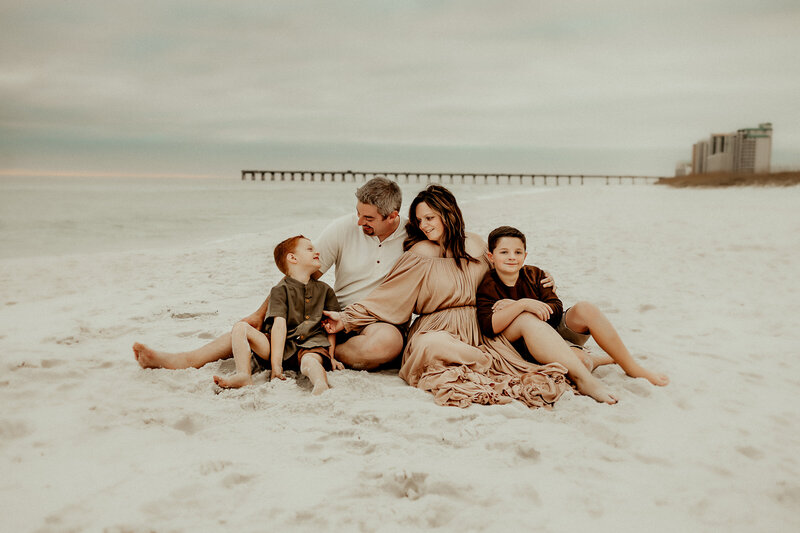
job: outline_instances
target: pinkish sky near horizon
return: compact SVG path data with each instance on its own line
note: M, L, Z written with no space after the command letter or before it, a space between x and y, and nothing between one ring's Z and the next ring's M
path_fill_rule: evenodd
M795 58L800 50L800 4L794 1L666 1L655 5L631 0L546 2L542 1L311 1L221 2L173 0L130 2L32 0L0 7L0 175L238 176L241 168L385 171L620 173L670 176L678 162L689 158L692 143L715 132L728 132L770 121L774 126L772 169L800 168L800 69Z

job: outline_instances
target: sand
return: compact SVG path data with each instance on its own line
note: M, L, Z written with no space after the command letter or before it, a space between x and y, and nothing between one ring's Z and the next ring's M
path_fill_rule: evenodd
M797 401L800 390L800 283L796 280L800 243L800 189L673 190L655 186L573 187L553 189L455 188L471 230L484 235L496 225L511 223L529 233L530 261L554 273L564 303L591 300L607 313L634 354L648 367L668 373L672 383L663 389L625 376L617 366L595 371L621 400L614 407L569 393L551 410L531 410L519 404L454 408L437 406L430 395L406 385L394 372L371 373L346 370L330 374L331 390L316 398L303 378L271 383L260 373L254 386L236 391L219 391L211 376L233 371L232 361L215 362L199 370L142 370L134 361L130 346L135 341L170 350L195 347L228 330L234 321L255 309L279 275L270 264L271 245L285 235L270 229L206 243L158 249L0 260L0 469L0 531L415 531L515 530L532 531L797 531L800 526L800 420ZM325 223L315 218L300 230L316 236Z

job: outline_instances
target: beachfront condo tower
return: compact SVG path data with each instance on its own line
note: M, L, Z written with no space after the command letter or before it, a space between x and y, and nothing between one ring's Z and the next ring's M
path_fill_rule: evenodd
M756 128L743 128L734 133L718 134L713 134L706 140L699 141L693 145L692 154L692 174L700 174L720 172L749 173L770 173L772 123L762 123Z

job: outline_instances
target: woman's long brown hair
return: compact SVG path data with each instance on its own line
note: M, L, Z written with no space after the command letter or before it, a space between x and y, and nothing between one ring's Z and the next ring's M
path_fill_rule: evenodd
M455 260L460 270L462 266L462 259L472 262L479 262L466 252L465 245L466 234L463 216L454 195L443 185L432 184L418 194L411 203L406 230L408 235L403 244L404 250L408 250L418 242L428 240L420 228L416 215L417 206L423 202L439 215L443 223L443 235L439 244L445 253L449 253Z

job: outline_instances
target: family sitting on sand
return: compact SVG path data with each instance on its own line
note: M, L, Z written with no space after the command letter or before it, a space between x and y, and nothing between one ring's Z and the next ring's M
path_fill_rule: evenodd
M330 223L317 242L319 253L308 239L300 235L283 241L275 249L275 263L284 276L258 310L235 325L230 332L197 349L180 353L159 352L137 342L132 346L136 359L143 368L195 368L233 355L237 372L228 378L213 377L220 387L237 387L250 384L252 368L269 363L273 376L284 380L283 367L298 369L311 380L315 395L329 388L325 369L351 368L373 370L401 359L399 374L410 385L432 392L438 404L466 407L471 403L494 404L519 400L531 407L550 406L573 384L578 391L600 402L615 404L618 399L591 372L597 366L616 362L629 376L645 378L655 385L667 385L667 376L645 369L635 361L610 322L596 306L582 301L564 311L548 274L523 262L527 256L525 234L507 225L491 231L487 244L477 235L466 232L462 213L451 191L440 185L429 185L411 203L408 220L399 215L402 198L397 183L377 176L357 190L357 224L350 215ZM316 279L334 264L335 272L334 289ZM607 355L595 356L583 347L591 335Z

